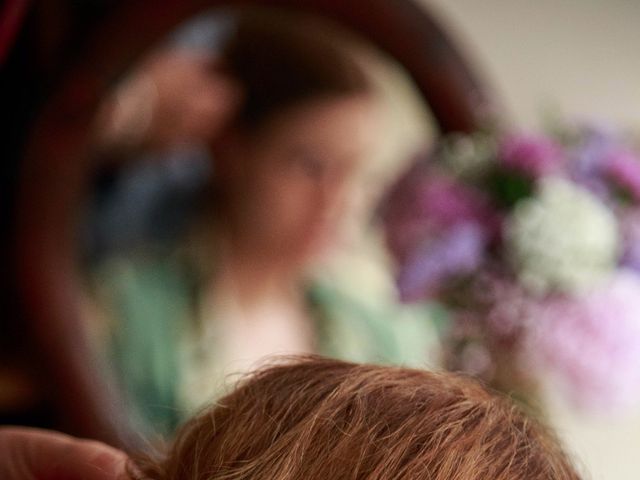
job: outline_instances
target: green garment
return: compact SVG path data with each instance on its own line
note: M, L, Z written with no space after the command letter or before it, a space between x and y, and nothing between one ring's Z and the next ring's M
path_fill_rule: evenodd
M198 275L176 256L167 256L161 261L155 258L111 259L99 270L95 279L98 286L98 301L108 312L109 317L115 319L110 328L105 354L126 395L133 419L137 427L147 434L170 434L181 421L192 412L184 411L179 402L179 376L185 365L180 350L180 341L186 329L195 327L198 304ZM308 289L307 299L315 322L315 332L319 354L346 360L425 367L433 354L429 350L434 344L433 325L428 307L414 307L412 311L391 302L384 308L373 308L344 294L331 285L316 283Z

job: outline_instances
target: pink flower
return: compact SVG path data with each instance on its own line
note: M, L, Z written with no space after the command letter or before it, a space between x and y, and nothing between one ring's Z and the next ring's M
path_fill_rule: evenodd
M611 150L606 156L604 163L604 170L606 175L619 187L629 194L636 202L640 202L640 158L629 150L623 149Z
M481 193L452 178L437 174L433 172L420 186L416 194L417 208L422 218L439 227L448 227L455 224L479 219L486 216L486 200Z
M495 272L482 272L476 284L474 294L484 305L488 305L485 321L489 332L493 337L505 339L509 338L514 339L519 337L528 328L528 324L531 318L531 311L535 309L536 302L516 280L503 272L493 271Z
M538 178L545 175L556 173L561 170L563 161L563 151L561 146L547 137L532 135L519 134L515 135L507 136L501 143L499 147L498 158L501 164L508 169L534 178Z
M536 368L543 366L560 379L570 399L580 407L608 412L615 408L629 407L640 403L640 302L640 277L630 271L619 271L602 289L577 297L552 299L540 305L531 319L533 326L529 335L526 352L530 361Z

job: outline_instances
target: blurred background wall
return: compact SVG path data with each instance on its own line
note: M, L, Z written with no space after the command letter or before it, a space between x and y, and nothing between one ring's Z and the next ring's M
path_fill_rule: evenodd
M637 49L640 44L640 2L633 0L539 0L534 2L521 0L421 0L441 13L474 56L501 97L507 110L517 122L525 126L538 125L543 107L557 107L568 115L583 115L626 125L640 126L640 62Z
M638 54L640 43L640 1L634 0L420 0L432 7L452 29L481 69L485 78L496 91L506 111L516 126L526 128L542 126L546 109L554 109L566 117L585 117L640 131L640 58ZM620 415L613 411L611 418L594 418L578 414L552 399L552 420L571 447L583 460L594 479L637 480L640 476L640 410Z

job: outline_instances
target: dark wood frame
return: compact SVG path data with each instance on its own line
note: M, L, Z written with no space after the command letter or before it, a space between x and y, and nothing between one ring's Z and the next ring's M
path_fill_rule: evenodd
M103 440L120 447L134 444L119 405L118 396L96 361L87 341L80 305L82 292L78 269L76 235L80 209L86 194L90 168L86 159L90 121L102 96L118 77L153 44L179 23L205 9L218 6L253 5L275 6L324 15L366 38L396 59L409 72L430 108L441 132L472 130L491 107L487 94L472 72L468 64L436 20L424 8L409 0L264 0L260 1L226 0L136 0L122 3L89 37L71 67L65 70L60 86L43 108L33 131L25 159L18 206L17 254L21 296L32 335L46 361L45 368L55 387L54 398L70 432Z

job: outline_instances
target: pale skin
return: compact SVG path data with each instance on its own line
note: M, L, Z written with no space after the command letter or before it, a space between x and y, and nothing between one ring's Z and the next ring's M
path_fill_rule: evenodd
M217 307L217 322L224 322L228 338L237 338L238 351L229 353L229 357L245 357L252 352L246 364L254 364L259 358L275 353L313 353L315 342L301 284L302 277L309 265L339 242L340 225L352 199L356 174L376 147L380 122L377 105L368 94L312 100L277 114L256 131L235 131L220 139L214 146L219 164L218 172L224 184L221 235L226 244L219 266L218 276L210 287L210 300L221 299L221 304L232 307L226 312Z
M224 187L224 206L225 226L233 240L234 250L243 256L251 255L262 263L268 263L273 267L280 264L283 269L294 268L322 252L335 234L350 194L355 172L364 164L376 147L379 123L377 106L367 94L343 97L313 100L277 114L257 131L232 133L217 141L214 148L219 176Z
M0 478L7 480L126 480L125 468L127 457L125 453L100 442L75 438L58 432L22 427L1 427L0 432Z
M164 49L153 53L138 66L132 72L102 104L97 115L95 141L97 149L142 151L147 150L161 150L183 143L202 141L217 133L235 112L242 99L242 92L236 82L220 72L219 59L209 53L186 49Z

